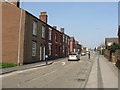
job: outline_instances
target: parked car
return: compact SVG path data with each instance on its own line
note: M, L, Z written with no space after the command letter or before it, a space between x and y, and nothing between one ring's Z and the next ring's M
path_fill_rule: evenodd
M91 51L86 51L86 54L89 54L90 52Z
M81 56L85 56L87 54L83 52L82 51Z
M68 56L68 61L70 61L74 60L72 61L76 60L78 60L76 61L80 60L80 55L76 53L70 53Z

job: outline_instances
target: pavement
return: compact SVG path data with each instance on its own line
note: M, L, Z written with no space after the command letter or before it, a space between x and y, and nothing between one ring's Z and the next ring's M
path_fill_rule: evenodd
M45 61L41 62L38 62L30 64L23 65L19 66L13 67L8 68L0 69L0 75L5 74L12 72L23 70L34 68L45 66L46 66L46 63ZM47 65L50 65L54 63L54 61L50 61L52 60L48 61L48 64ZM59 60L59 59L58 58L58 60Z
M105 56L97 55L94 61L90 75L88 81L86 85L86 88L118 88L118 69L114 64L110 62L105 58L103 57Z
M89 76L88 81L85 87L86 88L97 88L97 83L98 85L97 80L98 82L97 77L97 59L96 61L97 57L95 57L94 60L91 71Z
M46 62L45 61L33 63L19 66L13 67L8 68L0 69L0 75L10 73L12 72L24 70L34 68L40 67L50 65L54 63L55 61L59 61L63 59L64 58L61 58L53 60L48 60L48 64L46 65Z

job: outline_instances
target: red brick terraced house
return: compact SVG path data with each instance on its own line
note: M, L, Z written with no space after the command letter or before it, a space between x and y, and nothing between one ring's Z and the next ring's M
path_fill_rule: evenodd
M53 42L52 47L52 53L53 51L52 55L53 54L55 58L59 58L68 56L69 52L70 44L69 45L70 41L70 37L64 33L64 28L61 28L60 31L56 30L57 28L57 26L53 26L54 30L52 30L52 44Z
M57 28L51 26L47 24L47 13L45 12L41 12L40 17L41 18L38 18L26 11L19 8L18 2L17 5L14 5L8 2L3 1L2 4L2 26L2 62L12 63L17 64L22 64L36 62L40 61L45 60L45 55L49 55L49 59L53 59L62 57L66 57L68 55L70 46L70 37L63 32L64 30L65 29L61 29L61 31L58 31Z
M18 64L32 63L33 62L45 60L46 48L47 44L46 43L48 28L48 27L47 23L43 21L38 18L37 18L28 12L21 9L12 4L7 2L3 2L2 5L3 12L2 13L3 18L2 21L3 25L2 23L3 38L2 41L3 47L2 52L2 61L5 62L13 63ZM21 32L20 29L20 23L21 17L22 19ZM20 15L22 14L22 17ZM5 24L8 23L10 24ZM20 39L20 43L19 41Z
M56 58L60 58L61 56L61 51L60 53L61 48L60 48L62 43L61 42L61 37L60 39L61 33L61 32L57 30L56 31L57 27L55 26L53 26L54 29L52 31L52 53L55 58L56 60Z
M24 48L23 50L25 43L24 44L25 37L25 16L26 18L25 13L27 13L23 10L22 9L22 14L21 13L21 9L17 7L18 6L12 4L8 2L4 2L3 0L2 5L2 62L13 63L17 64L18 63L22 64L24 63L23 58L24 60ZM19 55L18 53L19 44L18 43L19 39L20 23L20 16L22 15L22 19L21 17L22 23L21 33L20 37L21 35L20 42L20 53ZM19 56L18 58L18 54Z
M64 33L64 28L61 28L60 30L62 34L62 38L61 36L62 40L61 39L62 44L62 57L64 57L68 56L68 55L70 52L70 36L68 36L68 35Z
M53 37L52 39L53 34L53 32L52 34L53 28L50 26L48 26L47 30L48 28L48 32L46 32L46 35L48 35L46 38L46 55L48 55L48 59L54 59L53 51L52 47L53 49Z
M75 41L74 37L71 37L70 40L70 52L75 52Z
M65 37L65 44L64 42L65 46L65 56L69 56L68 55L70 52L70 36L69 36L65 34L64 33Z

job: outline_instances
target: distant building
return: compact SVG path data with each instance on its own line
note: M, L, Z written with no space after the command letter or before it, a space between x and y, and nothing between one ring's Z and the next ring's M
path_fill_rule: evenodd
M112 45L114 43L118 44L119 42L118 43L118 38L105 38L105 54L104 52L105 57L109 59L111 61L112 56L110 50L107 49L107 47Z
M107 49L107 46L110 46L114 43L118 44L118 38L105 38L105 46Z
M103 49L105 49L105 45L101 45L97 47L98 52L99 51Z
M118 28L118 39L120 45L120 25Z
M75 42L75 52L79 54L81 53L82 49L82 45L78 43L80 42L76 41Z

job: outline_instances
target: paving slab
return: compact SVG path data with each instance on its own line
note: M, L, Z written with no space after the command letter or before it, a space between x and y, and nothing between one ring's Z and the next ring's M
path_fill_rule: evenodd
M98 59L101 59L99 60L101 71L103 82L104 88L118 88L118 70L113 63L109 62L107 59L102 56Z

